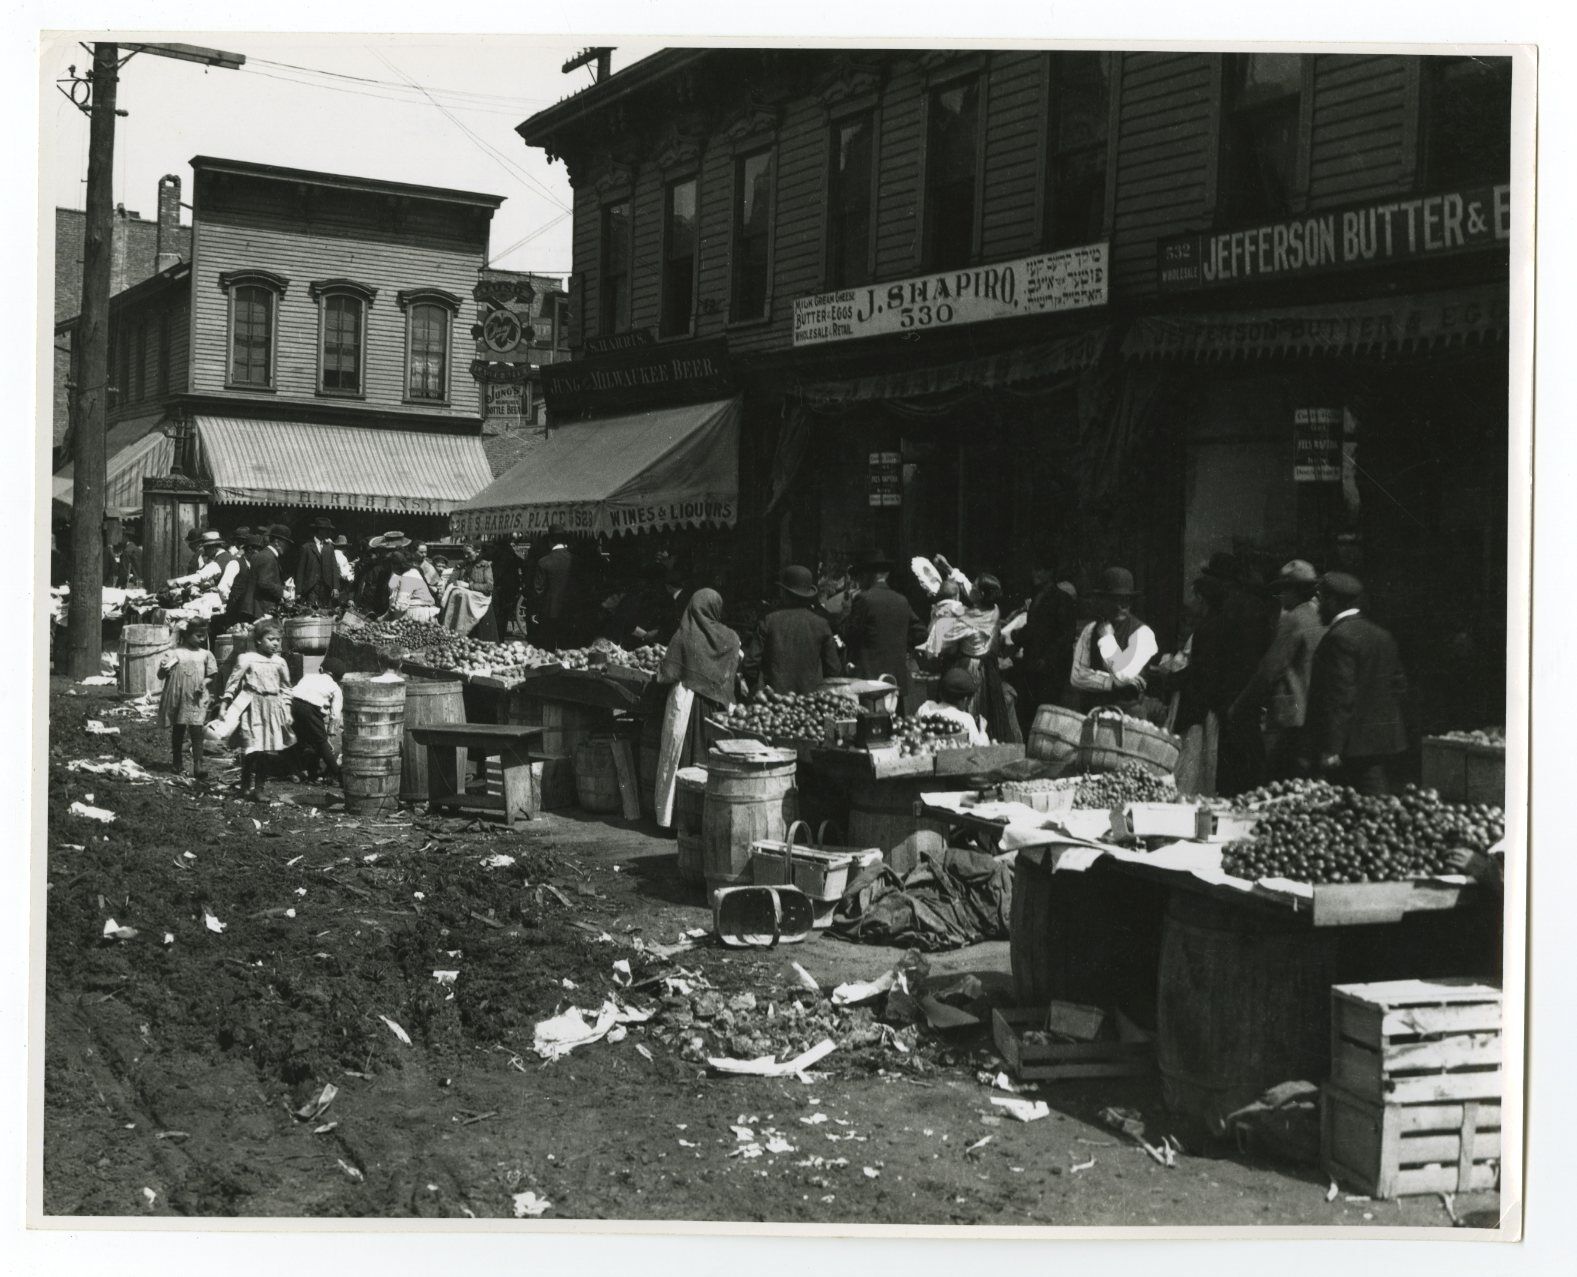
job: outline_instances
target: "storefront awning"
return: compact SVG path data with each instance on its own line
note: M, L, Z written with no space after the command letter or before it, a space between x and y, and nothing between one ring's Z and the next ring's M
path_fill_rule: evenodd
M1506 334L1509 314L1508 291L1504 284L1478 288L1326 305L1142 317L1134 322L1122 344L1124 358L1218 361L1272 357L1321 357L1391 353L1418 353L1498 339Z
M714 524L732 526L737 518L740 400L732 399L575 423L555 429L533 454L454 510L451 520L455 532L476 537L512 531L540 532L554 526L580 534L609 535Z
M314 508L444 514L488 485L491 475L479 436L435 433L384 428L207 416L196 417L202 470L212 481L216 502Z
M168 473L174 454L174 441L155 428L153 419L118 424L106 437L106 468L105 509L108 514L130 514L141 510L143 504L142 481L145 476L159 476ZM52 497L69 505L73 500L74 465L69 463L53 476Z

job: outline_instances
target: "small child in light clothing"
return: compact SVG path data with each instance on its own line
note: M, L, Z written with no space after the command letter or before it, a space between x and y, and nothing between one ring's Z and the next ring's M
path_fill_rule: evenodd
M183 748L187 741L191 744L194 780L205 778L203 729L208 717L211 699L211 681L217 676L217 663L207 646L208 626L205 621L193 620L178 629L175 647L160 657L157 673L163 684L159 703L159 724L171 730L173 769L178 774L183 768Z
M970 744L980 745L989 743L989 738L978 717L971 713L968 707L978 688L978 683L974 675L965 668L954 667L945 673L936 685L936 699L927 701L918 708L917 717L933 715L945 718L968 730Z
M291 720L289 666L280 653L282 638L279 622L269 619L258 622L252 629L255 651L240 654L221 699L221 710L241 734L243 754L240 789L242 798L263 803L264 755L274 755L296 743Z
M306 780L316 781L321 764L324 778L333 783L339 782L339 763L329 738L342 724L343 702L339 682L345 672L343 662L334 656L324 659L318 672L304 676L293 688L291 705L293 726L298 742L296 749L296 767Z

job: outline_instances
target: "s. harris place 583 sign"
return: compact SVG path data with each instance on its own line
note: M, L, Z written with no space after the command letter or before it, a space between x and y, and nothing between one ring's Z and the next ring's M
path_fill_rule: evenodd
M1108 245L1104 242L1022 259L926 275L890 283L807 296L795 300L793 343L801 346L909 331L920 331L1102 305L1108 301Z
M1269 278L1297 277L1383 263L1448 256L1463 252L1505 246L1509 238L1510 214L1509 185L1501 184L1404 199L1393 199L1310 213L1305 217L1220 233L1194 233L1162 239L1158 244L1158 279L1163 291L1197 290L1234 285Z

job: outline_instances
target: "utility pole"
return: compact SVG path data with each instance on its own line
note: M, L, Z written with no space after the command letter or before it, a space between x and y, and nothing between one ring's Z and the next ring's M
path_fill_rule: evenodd
M108 342L113 224L112 180L120 46L101 42L93 46L93 64L88 86L90 133L81 303L76 337L75 412L72 426L73 502L68 640L70 678L77 680L99 673L102 646L103 528L105 511L107 418L110 377ZM127 44L127 58L140 52L234 70L245 62L243 55L182 44Z
M81 306L77 330L76 411L72 434L73 484L70 593L68 614L69 674L74 681L99 673L102 645L103 526L105 509L107 412L109 385L108 331L113 227L112 184L119 51L115 44L94 44L91 89L90 135Z

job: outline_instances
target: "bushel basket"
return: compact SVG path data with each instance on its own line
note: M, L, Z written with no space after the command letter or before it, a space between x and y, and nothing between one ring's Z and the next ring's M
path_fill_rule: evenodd
M1144 721L1129 717L1113 707L1104 707L1088 713L1084 723L1078 755L1078 767L1087 772L1113 771L1128 763L1137 763L1158 775L1172 776L1175 770L1181 747L1180 738Z

